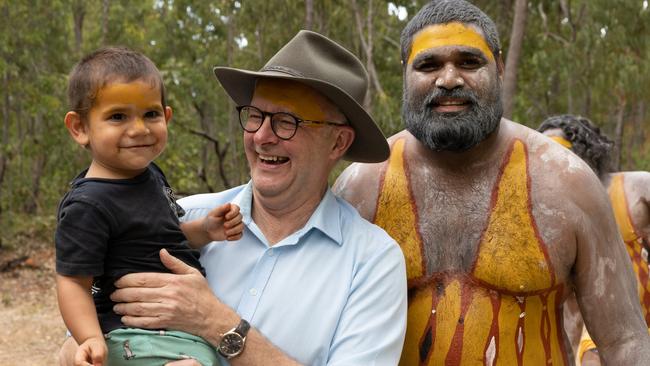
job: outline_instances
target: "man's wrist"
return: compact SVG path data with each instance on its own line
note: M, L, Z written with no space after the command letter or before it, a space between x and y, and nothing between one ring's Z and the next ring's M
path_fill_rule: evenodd
M202 323L204 326L200 331L194 332L217 348L223 335L239 323L240 318L233 310L219 302L213 305L214 311L210 312Z
M240 355L244 351L248 333L250 329L250 324L242 317L236 327L232 328L225 333L221 335L221 339L217 347L219 354L227 359L231 359Z

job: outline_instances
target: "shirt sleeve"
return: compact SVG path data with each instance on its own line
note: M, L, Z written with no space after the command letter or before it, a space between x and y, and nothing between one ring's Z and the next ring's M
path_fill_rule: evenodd
M378 251L360 268L353 281L350 295L343 312L330 348L330 355L327 365L364 365L373 366L388 365L393 366L398 364L400 357L406 330L407 304L407 290L405 260L397 243L393 242L383 250Z
M59 210L59 220L55 235L56 257L56 272L62 275L75 276L98 276L104 273L104 263L110 231L110 223L106 215L97 207L89 203L81 201L72 201Z

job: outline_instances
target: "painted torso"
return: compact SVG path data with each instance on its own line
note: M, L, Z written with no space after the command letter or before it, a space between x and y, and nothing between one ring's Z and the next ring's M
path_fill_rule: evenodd
M468 192L485 199L468 200L466 194L445 193L444 182L436 182L437 188L427 188L426 174L417 158L409 155L408 139L399 138L393 143L391 156L380 182L374 220L401 244L406 259L409 288L409 312L407 332L401 365L566 365L567 361L562 330L562 304L564 297L564 284L557 280L546 244L539 235L532 208L527 148L521 140L515 139L504 156L492 184L488 185L467 181ZM458 241L455 250L445 250L439 246L451 241ZM448 214L422 217L425 213L442 211Z
M632 261L633 269L637 278L638 284L638 292L642 308L644 318L647 324L650 325L650 282L648 256L648 250L650 243L639 228L636 227L632 219L633 215L626 194L625 186L626 174L624 173L614 174L608 186L608 193L618 227L626 246L627 251Z

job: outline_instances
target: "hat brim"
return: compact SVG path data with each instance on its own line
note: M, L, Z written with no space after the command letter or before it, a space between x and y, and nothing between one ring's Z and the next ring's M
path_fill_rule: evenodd
M257 72L226 67L214 67L214 74L225 90L237 105L244 105L250 103L254 91L256 80L262 78L287 79L300 82L313 88L327 97L332 103L336 105L345 116L355 132L355 139L343 158L350 161L369 163L375 163L384 161L388 158L390 151L385 137L370 115L350 96L346 92L335 86L321 80L306 78L276 71L267 71Z

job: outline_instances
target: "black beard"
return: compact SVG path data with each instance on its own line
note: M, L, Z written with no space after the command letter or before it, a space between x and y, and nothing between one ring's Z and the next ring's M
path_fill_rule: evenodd
M500 96L501 90L498 81L489 93L489 99L480 100L473 91L457 89L450 90L437 88L424 97L408 95L406 85L403 92L402 116L407 130L430 149L434 151L445 151L460 152L465 151L475 146L487 138L491 133L497 129L503 113L503 109ZM467 100L470 104L468 109L464 111L451 113L437 113L433 111L436 101L443 97L452 98L459 98Z

